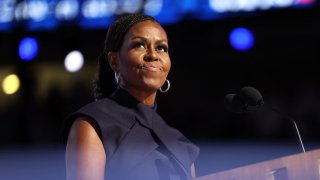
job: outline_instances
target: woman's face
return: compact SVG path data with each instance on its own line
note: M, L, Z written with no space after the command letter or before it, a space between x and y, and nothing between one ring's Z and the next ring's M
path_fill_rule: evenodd
M168 52L168 41L167 36L163 28L157 23L153 21L147 20L138 23L131 27L126 34L122 45L117 55L117 59L119 64L118 69L120 73L120 85L125 88L140 91L155 91L159 89L164 83L166 79L170 69L171 65L170 58Z

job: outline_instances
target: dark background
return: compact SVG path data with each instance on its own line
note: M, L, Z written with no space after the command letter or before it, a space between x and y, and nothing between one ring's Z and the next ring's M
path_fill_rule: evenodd
M209 21L185 20L173 25L164 25L169 37L172 68L168 78L172 86L168 93L158 95L158 111L169 124L179 129L202 149L198 162L198 174L202 175L221 170L301 152L292 123L284 116L289 116L296 120L307 151L320 147L319 139L320 111L319 103L320 97L319 47L320 37L320 8L316 7L264 11L257 14L240 14L222 19ZM64 177L64 146L61 136L62 120L70 113L89 102L93 101L92 84L97 58L103 47L106 30L82 30L71 24L52 31L32 32L26 31L22 28L0 33L0 70L12 69L21 76L22 86L18 93L10 97L0 96L0 122L0 171L4 177L40 177L49 176L53 179L60 179ZM223 107L224 96L229 93L235 93L243 86L252 86L258 88L265 99L265 105L278 109L282 115L264 108L251 114L232 114ZM79 74L68 75L72 81L64 82L46 80L38 70L47 71L55 78L60 72L51 67L62 67L64 56L73 48L82 51L85 57L85 65ZM255 36L255 45L250 51L242 52L234 50L229 43L228 37L231 30L238 26L251 28ZM40 53L33 62L21 62L17 54L17 44L26 35L37 37L40 45ZM50 87L45 90L45 95L39 96L38 87L45 85ZM20 169L23 173L15 174L13 169ZM32 166L38 170L30 170Z

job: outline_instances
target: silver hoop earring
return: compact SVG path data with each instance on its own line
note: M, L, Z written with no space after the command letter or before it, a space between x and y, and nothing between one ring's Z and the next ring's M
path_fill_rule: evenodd
M117 73L115 71L114 75L115 73L115 78L116 84L119 84L120 75L120 71L117 76Z
M160 92L165 93L169 91L170 87L170 81L168 80L166 80L167 84L167 88L164 90L163 91L161 86L160 90L159 88Z

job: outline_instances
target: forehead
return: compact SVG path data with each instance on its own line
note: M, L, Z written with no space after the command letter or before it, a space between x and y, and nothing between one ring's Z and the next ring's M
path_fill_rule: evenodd
M145 36L143 37L150 36L157 36L157 37L162 39L163 40L167 40L167 36L165 30L156 22L150 20L146 20L138 23L132 26L127 33L126 36Z

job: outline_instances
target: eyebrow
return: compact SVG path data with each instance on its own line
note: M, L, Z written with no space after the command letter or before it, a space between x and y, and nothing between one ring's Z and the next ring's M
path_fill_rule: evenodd
M141 40L148 42L148 39L144 37L140 36L135 36L130 39L132 40L139 39L143 39ZM168 40L164 39L162 40L157 40L156 43L164 43L168 44Z

